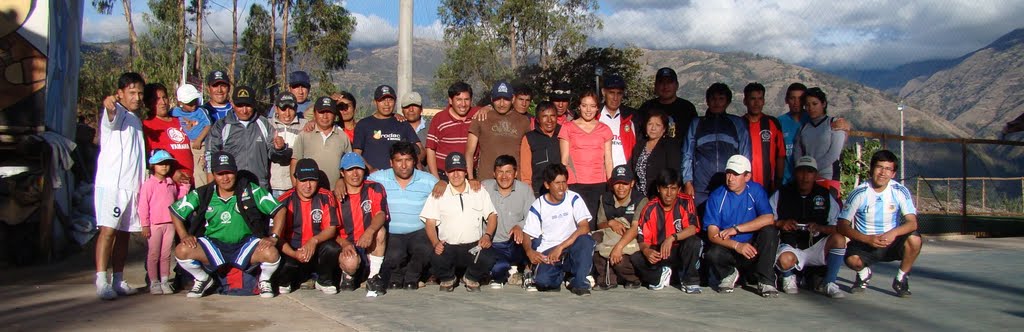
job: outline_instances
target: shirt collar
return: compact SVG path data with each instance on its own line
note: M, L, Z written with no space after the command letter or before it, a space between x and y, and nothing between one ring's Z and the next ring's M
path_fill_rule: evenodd
M602 108L601 114L605 117L606 117L610 119L614 119L618 118L621 114L621 110L620 109L616 109L614 115L609 115L608 112L609 109L606 106Z

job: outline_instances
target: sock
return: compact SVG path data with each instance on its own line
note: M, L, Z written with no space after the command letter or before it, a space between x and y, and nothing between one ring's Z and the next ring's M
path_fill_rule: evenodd
M384 257L380 256L368 255L369 265L370 263L369 270L369 279L379 274Z
M208 273L203 269L198 261L194 260L184 260L175 258L177 261L179 266L181 267L192 275L194 279L201 281L205 281L209 279Z
M902 281L905 276L907 273L903 271L900 269L899 268L895 278L898 281Z
M169 282L169 276L161 276L160 278L160 282L165 284Z
M518 267L514 265L510 266L509 275L513 275L517 273L518 273Z
M260 281L269 281L274 273L277 269L281 260L280 257L278 260L272 263L261 263Z
M123 279L123 272L114 272L113 275L111 284L115 286L119 286L122 283Z
M838 248L836 249L830 249L826 255L827 268L827 272L823 281L825 285L835 282L840 271L844 263L845 252L846 252L845 248Z
M101 272L96 272L96 279L95 283L98 288L101 288L106 285L109 285L108 275L109 274L105 271Z
M795 268L791 268L791 269L785 271L781 271L781 275L783 278L795 275L795 271L794 273Z
M868 267L864 267L862 270L858 271L857 272L858 276L863 280L867 279L870 275L871 273L871 269Z

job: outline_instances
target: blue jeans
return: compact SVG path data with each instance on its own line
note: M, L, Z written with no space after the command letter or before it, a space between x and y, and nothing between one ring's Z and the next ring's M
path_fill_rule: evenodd
M578 236L570 247L563 251L563 256L560 261L552 264L540 264L536 267L534 279L536 285L540 288L560 288L562 280L564 279L564 273L568 272L572 274L573 278L570 282L570 288L589 289L591 286L586 278L590 274L593 263L593 256L596 245L596 243L589 234ZM534 239L532 243L533 248L536 249L541 243L541 239ZM544 254L550 253L550 249L544 252Z
M491 269L491 277L493 282L507 283L509 276L509 271L511 266L521 264L524 260L524 251L522 247L513 240L502 242L494 242L491 248L497 261Z

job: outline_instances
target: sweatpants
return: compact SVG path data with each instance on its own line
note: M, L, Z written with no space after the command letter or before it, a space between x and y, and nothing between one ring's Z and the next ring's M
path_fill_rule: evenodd
M429 263L433 250L427 237L425 229L421 229L407 234L402 234L388 233L388 236L384 259L380 273L381 280L408 283L418 282L421 274L425 266ZM392 271L400 269L400 266L403 270L401 275L396 275L393 279L391 276ZM402 265L406 260L409 262L402 267Z
M495 258L492 248L482 249L477 256L472 254L468 251L478 245L477 242L462 244L444 244L444 250L440 255L434 254L431 257L431 271L437 277L439 281L446 281L456 278L456 269L465 268L465 277L471 280L479 282L488 274L491 268L495 263Z
M338 267L338 259L341 248L335 241L326 241L319 243L316 247L316 252L311 258L309 262L303 263L290 256L281 254L283 265L278 272L278 283L283 286L292 286L305 280L310 276L312 272L316 272L317 276L317 282L324 285L334 285L338 279L337 275Z
M671 268L674 274L680 281L682 285L699 285L700 281L698 270L699 268L699 260L702 247L702 241L695 235L683 240L674 245L668 259L664 259L655 264L650 264L642 252L637 252L630 256L634 268L637 272L643 282L649 285L656 285L660 283L661 273L662 267L667 266ZM659 250L655 247L651 249Z
M751 243L756 248L758 255L751 259L746 258L731 248L727 248L719 245L712 245L707 252L707 258L719 279L723 278L731 274L734 268L749 269L760 283L776 286L776 280L774 270L775 260L779 241L777 229L773 226L765 226L755 233Z

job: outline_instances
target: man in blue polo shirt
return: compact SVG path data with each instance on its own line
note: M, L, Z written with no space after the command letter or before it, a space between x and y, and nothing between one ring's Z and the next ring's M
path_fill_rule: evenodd
M732 293L739 276L738 267L749 267L758 281L758 291L764 297L777 297L776 280L773 268L779 241L777 229L773 225L773 212L767 195L762 186L755 182L751 182L750 161L742 155L734 155L726 161L726 184L711 193L707 199L703 226L712 245L707 252L706 257L720 280L718 292Z
M401 140L390 147L390 168L373 173L367 179L381 184L385 188L390 214L388 230L387 248L380 274L368 282L381 296L385 293L392 271L398 269L403 261L409 259L402 274L393 279L401 288L417 289L421 272L429 261L432 249L426 234L424 223L419 218L420 213L437 180L430 174L416 169L416 145Z

